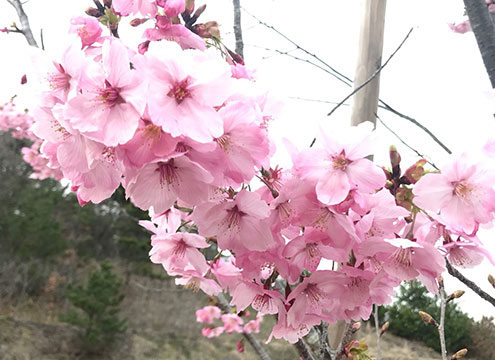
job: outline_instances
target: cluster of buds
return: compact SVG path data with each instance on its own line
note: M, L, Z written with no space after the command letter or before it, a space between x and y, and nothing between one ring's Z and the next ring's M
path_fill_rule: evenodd
M424 158L419 160L411 166L402 174L400 165L401 157L395 146L390 146L389 153L391 164L391 170L383 168L387 178L386 188L395 196L397 204L409 210L412 210L412 200L413 196L412 189L407 186L408 185L415 184L425 173L424 167L427 161Z

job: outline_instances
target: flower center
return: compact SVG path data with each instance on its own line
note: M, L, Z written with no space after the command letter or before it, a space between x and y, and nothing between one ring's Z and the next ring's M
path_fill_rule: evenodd
M304 293L307 297L309 301L312 305L316 305L324 296L324 293L320 290L316 284L310 283L309 283L304 291Z
M336 155L332 156L333 167L334 169L338 169L344 171L345 171L347 167L352 161L346 158L345 156L345 152L343 149L342 152L338 155Z
M215 140L224 151L228 151L230 143L230 136L231 135L225 134L220 137L215 139Z
M453 194L463 199L466 199L469 195L471 193L472 189L465 181L460 181L462 182L455 182L453 183L454 187Z
M265 294L257 294L254 298L252 303L252 307L256 310L260 312L269 310L270 306L271 297L269 295Z
M392 262L396 265L397 265L408 268L412 266L412 252L411 248L407 248L405 249L401 247L400 246L392 255Z
M177 167L174 166L174 159L172 159L167 162L159 162L158 164L158 168L154 171L158 171L160 176L160 185L163 187L166 183L166 185L170 185L174 182L178 182L179 181L179 177L177 171Z
M183 258L185 254L187 247L186 243L181 239L176 245L174 249L173 254L179 256L177 257Z
M313 258L317 257L321 257L321 254L319 250L317 245L314 243L310 243L306 245L306 251L309 256L309 257Z
M112 107L118 104L126 102L122 99L122 98L119 93L119 90L111 85L106 79L105 81L105 87L101 88L99 91L99 99L107 105L107 106Z
M243 216L247 214L243 212L238 209L237 205L236 205L231 209L227 210L227 216L226 221L228 225L228 228L235 227L239 226L240 221Z
M189 89L188 88L190 82L190 78L186 76L186 78L179 82L175 83L167 94L167 96L174 98L176 100L177 104L181 104L184 99L189 98L191 97L191 93Z

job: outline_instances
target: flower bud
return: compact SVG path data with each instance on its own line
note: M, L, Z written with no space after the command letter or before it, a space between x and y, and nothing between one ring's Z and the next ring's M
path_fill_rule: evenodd
M495 279L490 273L488 276L488 280L489 282L492 286L493 287L495 288Z
M243 339L242 339L237 342L237 350L239 353L243 353L244 351L244 346Z
M392 168L392 173L394 177L399 176L400 174L400 167L401 157L395 146L391 146L389 150L389 154Z
M359 322L357 322L353 324L352 327L352 333L355 333L360 330L361 326L361 323Z
M90 7L88 7L85 11L86 14L92 17L98 17L102 16L101 12L96 8Z
M195 0L187 0L185 1L185 5L186 11L187 11L191 14L194 10L195 6Z
M467 354L468 350L465 348L458 351L454 354L452 355L451 359L462 359Z
M387 320L387 322L385 322L382 326L380 330L380 336L382 336L388 329L390 324Z
M437 279L439 287L440 288L444 288L444 283L443 278L440 274Z
M219 24L215 21L211 21L203 24L199 24L194 27L194 30L197 35L203 38L220 38L220 33L218 25Z
M456 290L451 294L447 300L447 302L452 301L454 299L459 298L464 295L465 291L463 290Z
M421 311L418 312L424 322L425 321L427 323L434 324L432 325L437 325L437 323L435 319L429 314L425 312Z
M205 4L201 6L194 12L193 18L195 19L198 19L200 15L204 12L206 8L206 4Z
M21 78L21 85L23 85L27 83L27 76L25 73Z
M136 27L144 23L150 19L146 18L135 18L130 21L130 25L133 27Z
M410 183L408 184L415 184L424 174L424 165L426 164L426 160L425 159L421 159L407 169L403 177L404 178Z

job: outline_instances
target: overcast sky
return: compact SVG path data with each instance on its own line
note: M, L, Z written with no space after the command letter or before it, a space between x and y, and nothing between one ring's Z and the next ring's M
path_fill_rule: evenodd
M495 106L487 98L490 86L473 34L458 35L451 32L446 23L464 21L462 0L436 0L396 1L392 0L387 3L383 59L387 59L412 26L414 31L403 47L395 56L381 74L380 98L398 110L422 122L454 151L465 151L476 147L495 134L494 116ZM279 150L275 158L286 167L291 164L280 139L287 138L302 148L307 146L320 129L350 122L350 107L342 106L329 119L326 115L334 105L318 102L299 100L293 98L338 102L348 94L350 89L329 75L313 66L277 53L272 50L289 51L294 56L310 59L288 42L243 11L242 20L245 58L248 66L257 70L258 82L270 89L285 101L284 113L270 125ZM273 26L300 45L349 77L353 78L357 49L361 3L357 0L317 0L304 2L292 0L241 0L242 6L261 20ZM80 15L92 1L31 0L24 5L39 44L39 34L42 27L47 51L54 54L61 53L71 40L67 32L70 17ZM17 34L1 34L0 41L2 52L0 59L0 102L6 102L13 94L19 94L19 104L27 108L32 101L24 88L19 85L20 79L29 63L29 49L24 38ZM384 111L378 111L381 118L407 142L440 166L447 158L447 154L424 133L404 120ZM220 22L225 43L234 49L232 0L211 0L202 18ZM395 144L401 152L404 164L413 163L418 158L386 130L378 124L378 132L381 138L380 147L375 156L377 162L387 165L388 145ZM495 316L495 308L474 295L469 294L458 300L463 310L478 320L482 315ZM495 294L486 280L488 272L495 274L495 268L487 263L475 270L463 271L489 293ZM0 28L17 20L16 13L6 0L0 0ZM485 231L481 236L488 248L495 254L495 231ZM460 282L445 275L448 293L461 287ZM138 37L124 28L120 30L123 38L137 45Z

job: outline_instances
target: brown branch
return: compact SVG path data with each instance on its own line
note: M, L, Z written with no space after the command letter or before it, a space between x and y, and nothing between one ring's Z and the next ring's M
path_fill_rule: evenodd
M235 52L243 58L244 58L243 51L243 46L244 48L242 36L241 17L240 4L240 0L233 0L234 12L234 27L235 41L236 39L235 46Z
M22 33L30 46L38 47L38 45L33 35L29 22L28 18L23 8L22 3L18 0L7 0L15 9L18 15L22 28Z
M411 28L402 41L396 49L389 57L384 64L379 67L368 79L358 86L349 94L332 109L327 115L327 116L331 116L342 104L359 91L372 81L381 71L401 48L406 41L409 37L413 30L413 28Z
M294 344L294 345L298 351L299 354L303 360L315 360L309 349L303 340L304 339L299 339L297 343Z
M446 260L446 266L449 273L451 275L459 280L472 290L479 296L491 304L495 307L495 298L494 298L484 291L473 282L472 281L468 279L450 264L450 262Z

